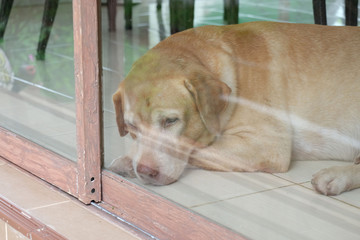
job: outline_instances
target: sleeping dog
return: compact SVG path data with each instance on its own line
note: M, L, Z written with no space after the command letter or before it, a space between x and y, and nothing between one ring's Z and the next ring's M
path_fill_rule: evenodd
M312 183L317 191L326 195L334 195L360 187L360 126L360 29L356 27L334 27L305 24L294 24L263 22L254 22L227 26L207 26L191 29L171 36L154 47L136 62L113 96L119 133L123 137L129 132L135 141L130 155L114 161L110 169L120 174L137 177L145 183L157 185L170 184L179 178L188 164L213 171L241 171L252 172L259 171L272 173L288 171L291 160L342 160L355 162L346 166L323 169L314 175Z

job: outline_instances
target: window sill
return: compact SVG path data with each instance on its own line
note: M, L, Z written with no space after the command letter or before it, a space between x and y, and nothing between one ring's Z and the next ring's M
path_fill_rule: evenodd
M19 216L23 215L24 219L29 223L30 220L30 227L23 227L21 221L15 223L9 220L11 216L3 216L0 210L0 218L4 221L0 221L0 239L5 239L9 237L8 233L12 233L17 230L30 239L42 239L41 234L35 237L30 234L36 230L39 232L44 230L49 231L62 236L66 239L92 239L96 240L101 239L108 240L117 239L148 239L144 234L117 220L113 217L105 213L93 206L87 206L49 184L18 168L12 164L0 158L0 196L8 204L14 206ZM38 229L31 229L31 226Z

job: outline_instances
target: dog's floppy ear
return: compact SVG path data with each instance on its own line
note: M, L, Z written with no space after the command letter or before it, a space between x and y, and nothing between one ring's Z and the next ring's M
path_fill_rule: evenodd
M128 132L126 129L125 121L124 121L123 102L123 93L122 89L121 84L120 84L119 88L113 96L113 101L115 109L117 126L118 126L118 130L120 134L121 137L125 136Z
M194 77L190 79L185 80L185 87L189 90L193 97L202 120L207 129L212 133L218 135L220 132L219 113L223 111L226 107L228 103L227 99L231 92L231 89L224 83L216 79L214 79L203 74L199 73Z

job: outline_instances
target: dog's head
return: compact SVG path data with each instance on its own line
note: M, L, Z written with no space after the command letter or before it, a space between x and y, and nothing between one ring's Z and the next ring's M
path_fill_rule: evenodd
M194 148L201 148L209 145L220 132L219 114L223 111L227 104L223 97L230 95L230 90L227 85L215 78L199 64L195 63L189 64L179 58L168 58L161 53L153 50L149 52L136 62L127 77L121 83L117 91L113 96L116 113L116 119L120 135L124 136L129 133L135 141L135 153L132 157L134 170L137 177L145 183L160 185L170 184L178 179L187 165L189 157Z

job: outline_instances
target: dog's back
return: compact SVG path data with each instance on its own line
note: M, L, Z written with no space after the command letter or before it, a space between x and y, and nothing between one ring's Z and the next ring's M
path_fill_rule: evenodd
M360 51L360 29L356 27L330 27L314 25L291 25L287 31L288 37L281 37L282 41L275 41L281 50L287 52L286 61L282 60L280 69L286 80L286 90L290 120L293 128L293 159L324 159L352 160L360 154L360 126L359 122L360 116L360 59L358 55ZM277 58L284 58L283 52Z
M254 103L261 107L269 108L263 114L279 114L276 118L281 121L290 121L293 133L293 159L327 159L352 160L360 154L360 56L360 29L356 27L333 27L304 24L291 24L261 22L223 27L220 35L223 39L227 39L228 45L237 49L237 57L239 73L238 96ZM248 83L249 71L252 75L252 83ZM212 27L203 27L211 31ZM283 118L286 114L288 119ZM238 119L243 118L239 115Z

